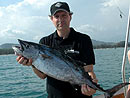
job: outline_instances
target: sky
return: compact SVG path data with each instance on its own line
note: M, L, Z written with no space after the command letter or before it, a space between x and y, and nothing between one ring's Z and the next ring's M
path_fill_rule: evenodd
M89 35L92 39L100 41L111 42L117 42L125 40L127 28L128 17L130 0L60 0L69 3L70 9L73 13L72 17L71 24L70 26L74 28L76 30L82 33ZM35 42L39 42L40 38L41 38L48 35L52 33L56 30L50 19L47 15L50 15L50 7L51 5L59 0L0 0L0 45L6 43L18 43L16 39L21 39ZM120 14L122 14L122 18L121 19Z

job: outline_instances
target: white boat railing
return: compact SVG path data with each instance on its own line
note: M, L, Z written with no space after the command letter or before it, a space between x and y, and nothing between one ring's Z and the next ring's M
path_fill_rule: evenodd
M129 38L130 24L130 6L129 9L128 20L127 27L126 36L125 45L123 58L122 65L122 71L121 69L122 75L122 80L124 84L126 82L125 73L125 66L127 53L128 43ZM124 95L126 96L127 87L124 87Z

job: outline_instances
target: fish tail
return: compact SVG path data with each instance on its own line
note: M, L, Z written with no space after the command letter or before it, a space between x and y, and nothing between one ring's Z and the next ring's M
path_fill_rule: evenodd
M105 98L112 98L113 95L119 90L123 87L125 87L125 86L130 84L130 83L121 83L115 86L110 89L107 89L104 94Z

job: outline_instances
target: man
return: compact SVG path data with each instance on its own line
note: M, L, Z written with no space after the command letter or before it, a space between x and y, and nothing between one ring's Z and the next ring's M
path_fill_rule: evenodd
M51 13L50 18L56 28L56 31L50 35L41 39L39 43L42 44L44 44L54 48L62 47L67 46L71 46L68 48L72 50L69 51L73 51L77 52L73 54L69 54L73 59L82 61L83 62L86 64L85 66L81 65L78 66L83 66L85 71L88 72L94 82L97 83L97 81L95 73L93 71L93 66L95 63L95 59L92 44L90 37L87 35L77 32L72 28L70 28L70 22L72 17L72 13L67 3L65 2L56 2L51 6L50 11ZM96 91L84 84L81 86L75 85L71 85L70 83L57 80L46 75L35 68L32 64L32 60L31 59L27 60L27 59L21 56L17 56L17 61L21 64L28 66L32 66L34 71L39 77L43 79L47 77L47 88L48 98L92 98L92 96Z

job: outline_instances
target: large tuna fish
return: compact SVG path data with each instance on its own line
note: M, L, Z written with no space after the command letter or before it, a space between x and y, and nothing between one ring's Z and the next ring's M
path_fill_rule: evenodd
M122 83L110 89L106 90L105 90L91 80L91 78L88 74L88 73L84 71L83 67L79 66L80 65L85 63L78 61L74 60L69 56L68 56L66 52L57 49L51 48L45 45L41 45L36 43L26 41L18 40L20 44L20 48L19 46L15 46L13 47L14 51L17 55L22 55L27 58L32 58L33 62L33 66L34 66L39 70L49 76L59 80L68 82L72 84L76 84L80 85L85 84L94 89L97 90L104 92L105 96L105 98L110 98L120 89L125 86L129 84L130 83Z

